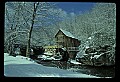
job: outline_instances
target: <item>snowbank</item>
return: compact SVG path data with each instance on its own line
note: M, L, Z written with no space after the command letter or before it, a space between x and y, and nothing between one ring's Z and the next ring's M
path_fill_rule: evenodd
M15 56L17 57L10 56L6 53L4 53L4 75L8 77L63 77L78 78L99 78L99 77L88 75L80 73L70 71L57 68L53 67L47 67L40 64L35 63L34 61L26 57L20 56Z

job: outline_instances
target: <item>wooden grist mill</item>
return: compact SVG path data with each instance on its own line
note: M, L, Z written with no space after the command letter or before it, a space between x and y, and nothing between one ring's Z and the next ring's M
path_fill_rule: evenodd
M76 54L79 50L78 46L80 45L80 41L69 32L64 30L60 28L56 34L55 33L55 37L57 45L57 46L61 46L61 48L65 49L68 53L69 54L69 58L74 59L76 55Z

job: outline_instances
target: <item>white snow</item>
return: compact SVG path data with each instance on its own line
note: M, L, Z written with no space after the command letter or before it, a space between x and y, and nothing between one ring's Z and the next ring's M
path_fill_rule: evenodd
M94 55L93 59L94 58L97 59L102 55Z
M54 60L56 58L44 55L42 55L37 58L41 58L43 60Z
M70 63L75 64L82 64L80 63L75 60L70 60Z
M53 55L53 54L49 52L45 52L44 54L49 55Z
M85 47L86 49L90 47L88 46Z
M9 56L9 54L5 53L4 54L4 75L8 77L66 77L70 78L68 77L73 78L101 78L99 77L93 76L85 74L74 72L66 70L61 69L54 67L50 67L44 66L40 64L35 63L34 61L26 57L20 56L12 57L14 56Z
M101 55L94 55L93 59L94 58L97 59L103 55L104 54L99 54Z
M72 38L79 39L75 37L69 32L60 28L61 31L67 36Z
M39 56L38 57L38 58L45 59L48 57L45 55L41 55Z
M51 57L47 55L39 55L38 58L41 58L43 60L61 60L62 58L61 54L60 56L59 54L59 58L54 58L58 56L53 56Z
M87 38L90 39L92 39L92 37Z

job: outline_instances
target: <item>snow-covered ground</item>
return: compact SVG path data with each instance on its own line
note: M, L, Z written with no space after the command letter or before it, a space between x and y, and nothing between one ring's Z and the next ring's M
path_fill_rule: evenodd
M9 54L5 53L4 54L4 76L9 77L60 77L75 78L101 78L99 77L93 76L85 74L74 72L67 70L60 69L55 67L50 67L44 66L40 64L38 64L29 58L21 56L15 56L17 57L9 56Z

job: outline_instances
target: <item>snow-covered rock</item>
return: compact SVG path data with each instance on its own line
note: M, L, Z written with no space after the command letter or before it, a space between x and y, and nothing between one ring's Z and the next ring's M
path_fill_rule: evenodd
M80 63L75 60L70 60L70 63L75 64L82 64Z

